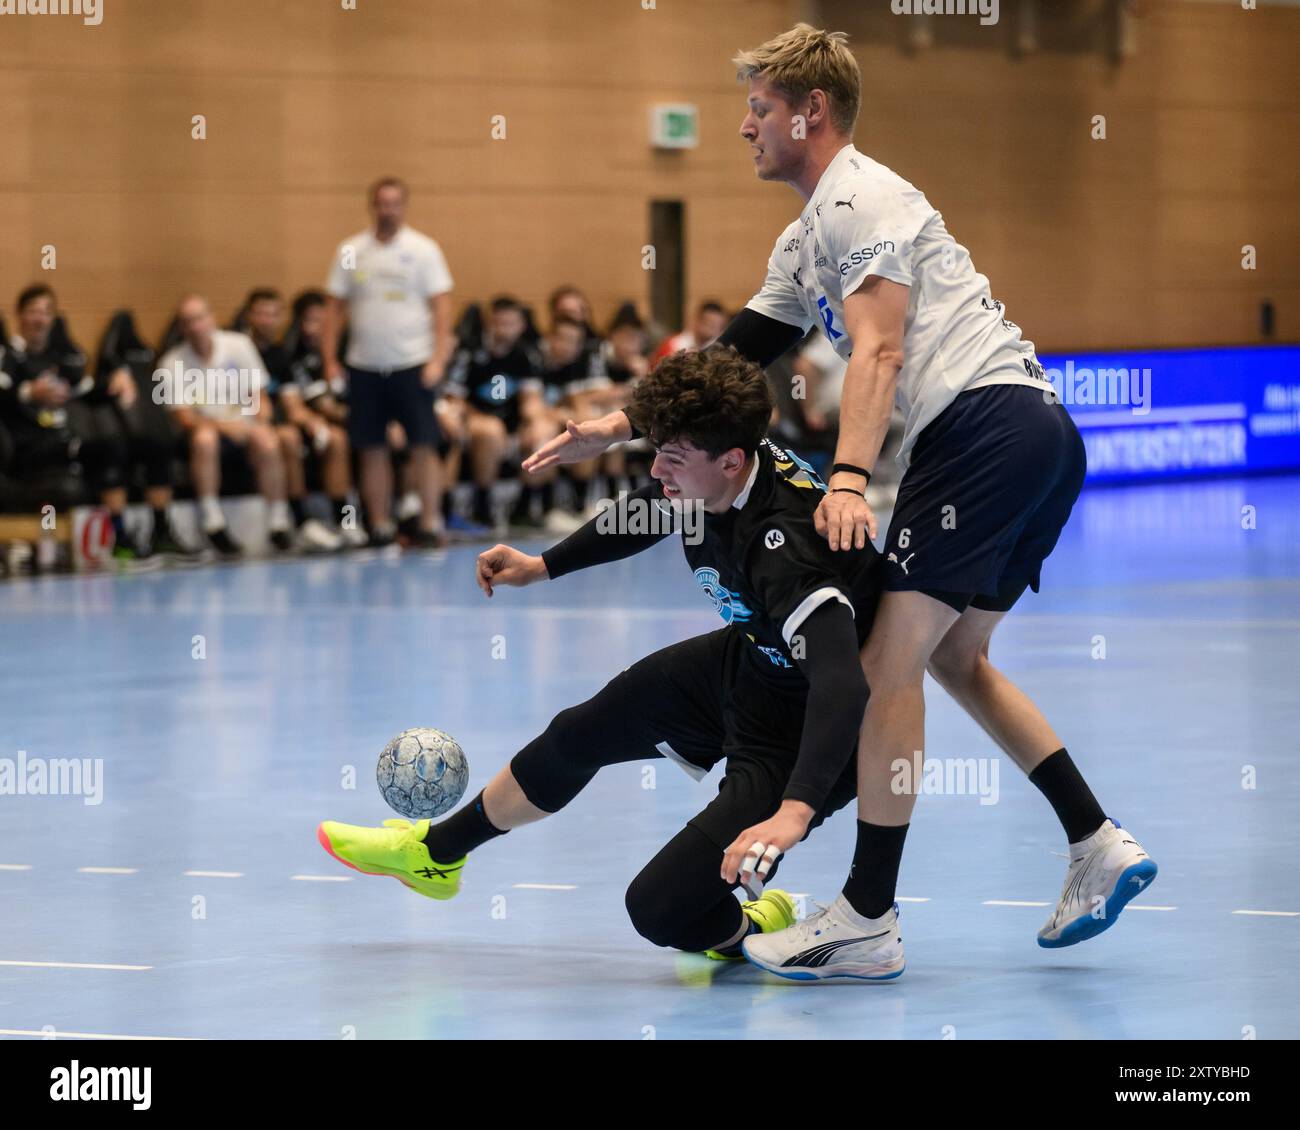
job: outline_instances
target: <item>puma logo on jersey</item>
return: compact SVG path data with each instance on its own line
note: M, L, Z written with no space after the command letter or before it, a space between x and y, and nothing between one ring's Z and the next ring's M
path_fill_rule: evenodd
M887 561L892 562L899 565L903 572L910 575L907 564L915 555L915 551L904 559L900 561L895 552L890 552L887 556Z
M792 277L797 286L802 287L803 285L801 277L803 267L801 267L794 270Z
M853 201L857 194L852 194L848 201L835 201L835 207L846 206L853 210Z

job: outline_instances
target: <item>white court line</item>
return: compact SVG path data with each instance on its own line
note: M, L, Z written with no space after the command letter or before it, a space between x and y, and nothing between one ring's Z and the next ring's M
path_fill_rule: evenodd
M909 897L897 896L894 901L901 903L923 903L931 901L929 897Z
M55 962L15 960L6 960L0 959L0 966L44 968L83 969L118 971L146 971L154 968L148 965L137 965L89 963Z
M186 1041L194 1039L189 1037L155 1036L91 1033L60 1031L10 1029L0 1028L0 1036L27 1036L43 1038L130 1041Z
M0 864L0 871L28 871L32 869L32 865L16 864Z
M79 873L90 874L134 874L138 873L138 868L96 867L82 867L77 869Z
M1255 910L1239 909L1231 912L1236 915L1259 916L1292 917L1300 917L1300 912L1288 912L1261 910Z
M347 876L317 875L298 874L290 876L290 880L301 881L340 882L351 881L351 878Z
M1018 907L1046 907L1052 904L1047 902L1029 901L999 900L985 900L982 905L993 906Z
M244 873L240 872L226 871L188 870L183 872L183 876L194 877L233 878L243 877Z
M516 889L545 890L564 891L577 889L577 885L554 884L516 883L512 885Z

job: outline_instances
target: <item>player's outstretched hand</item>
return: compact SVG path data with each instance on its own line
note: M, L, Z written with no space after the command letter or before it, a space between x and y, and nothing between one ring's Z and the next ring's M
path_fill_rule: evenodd
M853 491L836 491L825 494L814 515L815 530L827 539L832 551L864 548L868 539L875 540L878 530L877 519L864 498Z
M802 840L807 833L812 814L811 807L799 801L783 801L777 813L765 821L742 831L726 850L720 875L726 883L747 882L755 872L760 879L766 879L772 866L780 856Z
M525 472L534 473L554 465L582 462L602 453L613 444L629 438L631 433L626 417L620 410L599 419L578 423L571 419L566 421L565 431L540 447L523 461L522 466Z
M490 599L493 594L494 586L501 585L520 587L548 578L543 557L527 555L518 550L503 544L497 544L477 557L476 578L478 585Z

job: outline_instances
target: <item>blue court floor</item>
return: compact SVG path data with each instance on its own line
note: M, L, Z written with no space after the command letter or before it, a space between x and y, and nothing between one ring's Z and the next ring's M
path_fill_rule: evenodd
M102 796L0 796L0 1031L169 1037L1009 1038L1300 1037L1300 480L1260 479L1086 493L1035 597L1028 595L994 639L993 657L1047 712L1110 813L1134 831L1162 868L1158 880L1107 934L1066 951L1041 951L1034 936L1064 878L1063 838L1047 804L1005 758L983 794L921 797L899 881L909 971L895 984L799 986L649 946L634 933L623 912L623 890L642 865L713 793L717 774L698 785L667 761L607 769L568 810L475 852L459 899L443 904L341 868L315 842L321 818L371 824L389 815L373 782L375 756L386 740L406 726L437 726L457 736L471 760L473 793L562 707L581 700L642 654L718 624L672 540L631 561L487 600L474 588L472 547L432 557L354 556L114 577L52 578L0 584L0 759L102 758ZM780 885L823 902L839 890L854 840L852 810L841 813L786 858ZM931 684L928 756L993 758L994 746Z

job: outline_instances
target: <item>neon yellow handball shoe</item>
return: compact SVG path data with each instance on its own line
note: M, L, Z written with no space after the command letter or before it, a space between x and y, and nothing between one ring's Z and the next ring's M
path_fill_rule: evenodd
M742 911L758 928L761 933L771 933L785 929L795 924L797 917L794 901L786 891L774 888L765 890L759 899L741 903ZM711 959L723 961L740 961L745 959L737 945L735 953L726 953L712 949L705 951L705 955Z
M467 856L447 864L432 860L423 841L430 825L427 819L414 824L402 819L389 819L380 827L362 827L327 820L318 826L317 838L323 848L341 863L364 874L391 876L417 892L434 899L449 900L459 892L461 875Z

